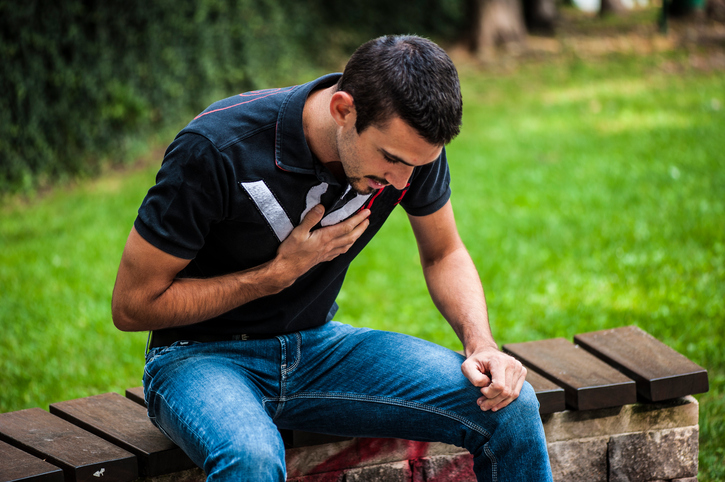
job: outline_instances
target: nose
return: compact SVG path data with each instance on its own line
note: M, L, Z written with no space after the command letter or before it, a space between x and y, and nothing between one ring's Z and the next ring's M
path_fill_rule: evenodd
M386 181L393 186L396 190L403 190L407 185L411 175L412 175L413 168L402 164L386 174L385 177Z

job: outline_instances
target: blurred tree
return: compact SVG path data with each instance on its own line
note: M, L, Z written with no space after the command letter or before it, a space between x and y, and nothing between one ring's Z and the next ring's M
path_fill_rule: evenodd
M708 17L713 20L720 22L725 23L725 0L708 0L706 7L706 12Z
M599 13L602 16L613 14L618 14L626 10L626 8L623 3L619 0L601 0L601 3Z
M555 30L555 24L558 14L556 0L522 0L525 24L529 32L547 35L553 35Z
M471 47L476 54L483 58L488 58L492 57L497 46L501 46L509 50L519 50L525 47L526 31L520 0L467 0L467 8L470 13L469 18L472 24Z

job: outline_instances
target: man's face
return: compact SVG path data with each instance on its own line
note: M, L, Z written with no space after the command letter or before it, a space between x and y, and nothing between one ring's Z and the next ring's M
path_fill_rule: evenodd
M399 190L405 189L414 167L434 162L440 155L443 147L430 144L406 123L397 117L393 117L383 127L369 126L359 135L352 122L337 131L337 148L339 157L346 176L352 187L357 193L368 194L389 184Z

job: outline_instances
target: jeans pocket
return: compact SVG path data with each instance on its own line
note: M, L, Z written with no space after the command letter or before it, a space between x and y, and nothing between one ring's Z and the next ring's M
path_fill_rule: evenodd
M145 356L145 360L146 364L150 363L151 362L155 359L162 354L163 350L169 347L155 347L157 348L152 348L147 352Z
M147 352L146 357L146 362L147 364L153 361L159 357L168 353L200 344L200 342L194 341L179 340L167 346L158 347L152 348Z

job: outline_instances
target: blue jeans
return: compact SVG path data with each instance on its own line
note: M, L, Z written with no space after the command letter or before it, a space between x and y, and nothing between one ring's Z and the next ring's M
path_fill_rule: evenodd
M284 447L278 428L347 436L400 438L421 441L438 441L464 447L474 455L474 471L479 481L551 481L551 472L536 396L527 382L518 399L497 413L481 411L476 402L481 393L461 373L462 356L448 349L406 335L353 327L332 321L322 327L267 339L208 343L182 342L148 351L143 386L151 420L205 471L210 482L218 480L283 481L285 477Z

